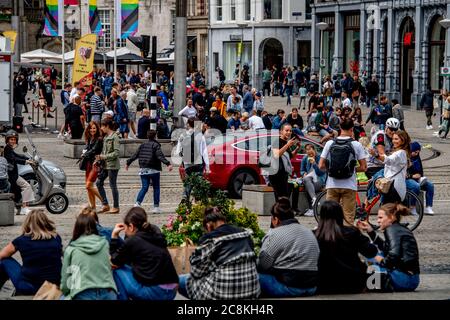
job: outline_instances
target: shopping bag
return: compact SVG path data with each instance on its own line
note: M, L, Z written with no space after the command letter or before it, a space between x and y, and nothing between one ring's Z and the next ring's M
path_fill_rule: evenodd
M58 286L54 284L47 281L45 281L33 298L33 300L60 300L62 293Z

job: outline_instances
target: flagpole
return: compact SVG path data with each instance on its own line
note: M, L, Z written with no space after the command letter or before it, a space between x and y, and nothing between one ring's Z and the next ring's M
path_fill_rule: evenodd
M121 22L116 21L117 15L117 0L114 0L114 26L114 41L113 45L114 55L114 73L113 77L114 81L116 81L117 69L117 44L116 46L117 40L117 28L116 24Z

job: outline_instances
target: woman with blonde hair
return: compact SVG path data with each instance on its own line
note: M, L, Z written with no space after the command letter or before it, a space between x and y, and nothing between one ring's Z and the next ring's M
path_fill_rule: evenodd
M16 290L16 294L29 295L34 295L45 281L60 285L62 261L62 242L60 236L57 234L54 222L49 219L43 210L31 210L23 222L21 235L15 239L0 251L0 290L7 280L11 280ZM20 253L23 264L21 265L12 257L16 252Z

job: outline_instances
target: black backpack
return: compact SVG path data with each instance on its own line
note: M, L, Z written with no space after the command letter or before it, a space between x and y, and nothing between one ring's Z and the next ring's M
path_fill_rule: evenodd
M355 167L357 162L356 155L355 151L352 144L353 139L335 139L330 148L329 153L327 160L328 168L328 175L333 178L338 179L347 179L353 176Z

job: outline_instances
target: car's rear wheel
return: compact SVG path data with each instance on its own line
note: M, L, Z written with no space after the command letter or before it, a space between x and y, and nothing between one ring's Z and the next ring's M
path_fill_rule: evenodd
M232 176L229 182L229 188L228 186L229 195L233 198L241 198L242 196L242 190L244 185L249 185L256 184L258 181L256 174L252 171L248 169L238 169Z

